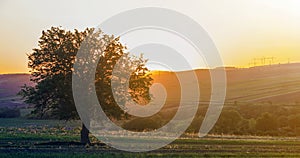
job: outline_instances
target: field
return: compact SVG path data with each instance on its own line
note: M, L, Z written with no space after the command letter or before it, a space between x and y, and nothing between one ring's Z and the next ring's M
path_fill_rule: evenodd
M51 120L37 120L15 119L0 119L0 157L4 157L8 158L13 157L83 157L165 157L300 157L300 142L298 138L268 137L246 136L224 136L210 135L204 138L197 138L196 136L186 134L171 144L161 149L145 153L133 153L123 152L112 148L92 138L92 146L85 146L79 143L80 122L76 121L70 122Z
M299 72L300 64L288 64L286 65L277 65L251 68L247 69L235 69L227 71L227 83L226 103L224 106L221 117L210 135L204 138L199 138L195 135L187 133L166 147L154 151L143 153L135 153L123 152L110 147L98 141L92 136L92 146L80 145L80 121L75 121L69 122L53 120L35 120L25 119L24 116L30 112L30 108L24 108L28 105L23 104L16 95L22 85L29 84L29 75L0 75L0 110L2 107L2 115L7 113L5 106L14 109L20 108L21 118L0 118L0 157L10 158L15 157L125 157L300 157L300 102L299 98L300 92L300 74ZM156 72L154 75L154 81L164 85L168 94L166 104L156 116L150 119L155 123L164 123L168 120L172 119L177 110L181 93L178 81L174 73L168 72ZM207 109L211 94L210 77L208 70L195 70L199 80L199 86L201 93L198 114L188 131L199 131L198 127L202 120ZM130 125L134 127L145 125L145 121L141 120L136 124ZM187 78L182 84L189 86L194 86ZM194 98L189 98L187 102L193 102ZM233 135L216 135L215 133L221 134L224 133ZM239 134L249 134L245 136L239 136ZM269 129L263 128L269 124ZM266 136L271 134L273 137ZM179 72L183 74L186 72Z
M246 103L255 103L268 102L289 104L299 102L300 86L299 88L300 80L300 72L299 74L300 63L294 64L284 64L280 65L264 66L241 69L234 69L226 71L227 80L226 103L232 103L236 101ZM162 83L165 87L168 93L167 103L174 104L178 103L181 93L180 84L181 84L187 86L194 86L194 84L189 82L189 79L183 79L179 85L179 79L178 81L176 74L172 72L156 72L153 76L155 82ZM211 88L210 75L209 70L205 69L200 69L194 71L198 78L200 91L201 92L200 101L202 103L206 103L210 101L211 92ZM177 72L182 76L186 76L187 70L182 72ZM189 98L189 102L193 102L194 98ZM191 92L184 92L188 94Z

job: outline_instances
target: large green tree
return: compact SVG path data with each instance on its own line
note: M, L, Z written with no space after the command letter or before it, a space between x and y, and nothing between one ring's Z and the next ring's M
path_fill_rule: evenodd
M34 110L32 113L35 117L42 118L52 118L66 120L79 119L74 102L72 91L72 74L75 73L73 67L77 53L82 43L85 42L85 48L100 56L100 61L95 61L92 59L85 59L90 61L97 62L97 68L95 76L95 85L98 99L102 107L108 116L117 119L121 119L126 115L126 111L122 110L117 104L116 100L121 100L125 102L132 97L135 102L144 102L150 100L149 89L152 83L151 75L145 65L147 61L142 57L132 57L126 51L126 47L121 44L118 38L104 34L101 30L87 29L81 32L77 30L73 31L67 31L59 27L54 27L43 32L38 42L38 48L33 49L32 53L28 54L28 64L31 74L31 81L35 83L35 86L24 86L20 93L24 98L25 102L34 105ZM111 81L113 77L113 69L117 62L121 62L124 72L117 72L126 74L131 70L128 93L119 93L114 98L112 91ZM90 143L88 128L83 123L81 133L81 143ZM116 80L123 81L122 76ZM104 42L110 41L106 46ZM85 61L76 61L84 63Z

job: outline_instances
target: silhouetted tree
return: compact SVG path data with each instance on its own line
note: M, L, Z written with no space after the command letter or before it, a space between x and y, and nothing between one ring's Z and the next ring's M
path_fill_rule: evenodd
M120 119L125 115L126 111L121 110L116 103L113 96L111 87L112 71L116 63L120 58L125 71L132 71L129 84L130 96L123 94L118 94L117 99L122 99L126 101L129 97L133 97L136 102L140 100L149 100L149 88L152 83L151 75L145 66L146 60L141 57L130 57L125 48L119 41L119 39L105 34L99 30L91 29L87 29L81 32L77 30L73 32L65 30L59 27L52 27L51 29L42 32L39 42L38 48L33 49L33 52L28 55L28 66L31 70L31 81L35 83L35 86L24 86L19 94L23 96L26 103L33 104L34 108L33 114L40 118L44 118L48 117L66 120L79 119L74 102L72 91L72 73L74 73L73 65L75 61L76 55L83 41L90 51L99 52L100 60L97 64L97 70L95 76L95 84L99 102L108 116ZM90 143L87 128L83 123L81 133L81 143ZM104 48L104 41L109 41L108 46ZM90 61L97 62L90 59L86 59ZM82 63L87 61L77 61Z

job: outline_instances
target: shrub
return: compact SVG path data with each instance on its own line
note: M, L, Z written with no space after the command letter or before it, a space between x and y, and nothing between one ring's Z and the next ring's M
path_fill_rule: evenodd
M256 124L256 129L260 131L267 132L267 131L271 132L269 131L274 131L278 130L278 122L277 120L272 114L268 113L264 113L257 119Z
M123 128L128 129L126 130L137 131L146 131L153 130L157 129L161 127L163 123L162 119L159 117L151 117L149 118L136 118L128 122L123 124Z

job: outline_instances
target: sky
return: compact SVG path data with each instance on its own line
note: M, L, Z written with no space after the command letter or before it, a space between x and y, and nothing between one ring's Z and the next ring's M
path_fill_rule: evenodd
M37 43L42 31L48 29L52 26L63 26L61 27L70 30L77 29L82 30L87 27L95 27L105 20L112 16L124 11L136 8L145 7L160 7L174 10L188 16L200 24L208 33L219 51L225 66L230 66L245 67L253 65L253 58L274 57L274 63L300 62L300 0L195 0L129 0L125 1L107 0L82 1L76 0L53 0L49 1L31 0L22 1L20 0L0 0L0 74L13 73L28 73L27 64L27 54L31 53L33 48L37 48ZM255 64L260 64L261 60L257 60ZM200 65L194 64L193 67L196 68ZM196 64L199 59L193 59Z

